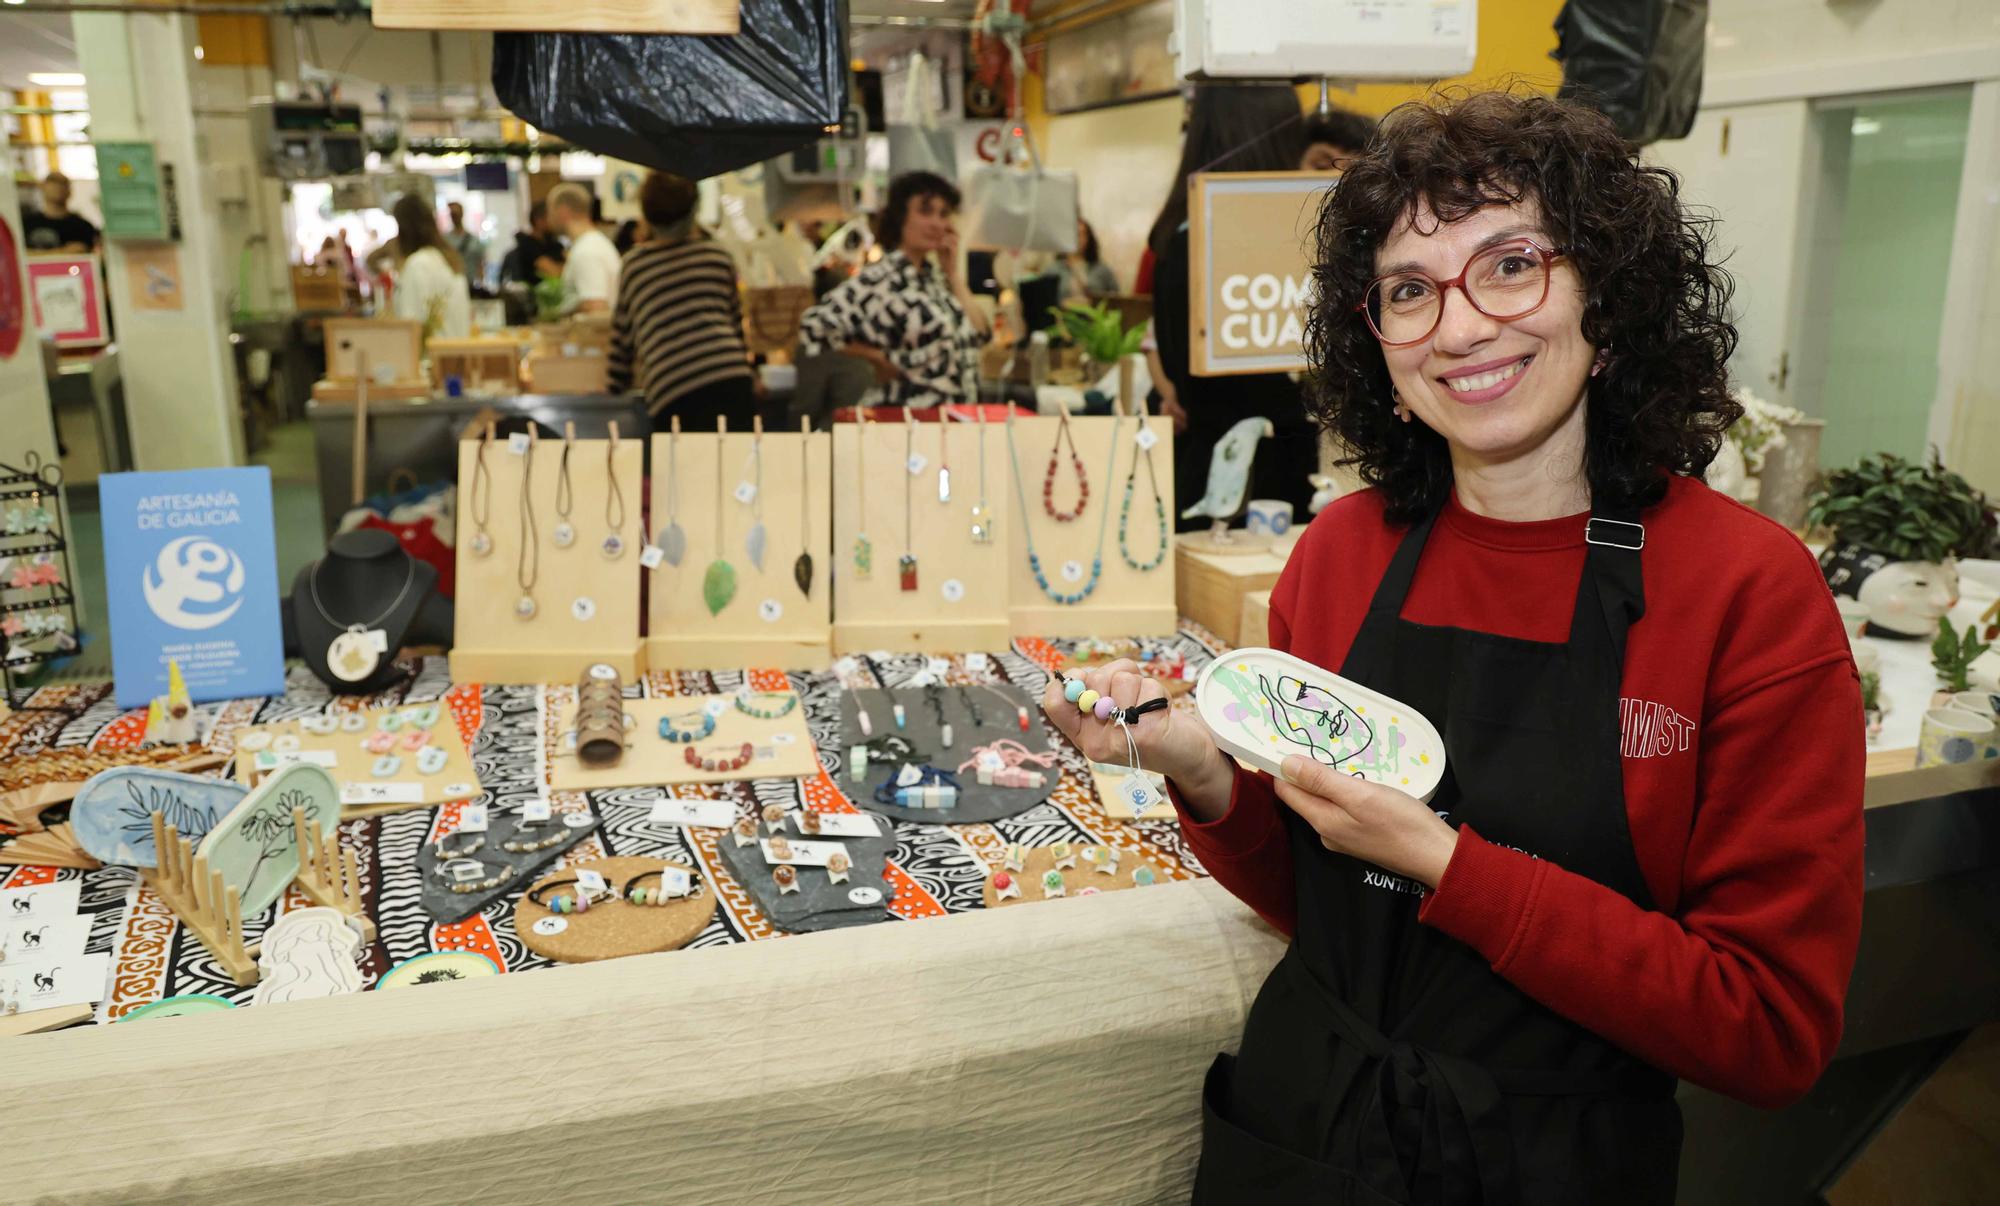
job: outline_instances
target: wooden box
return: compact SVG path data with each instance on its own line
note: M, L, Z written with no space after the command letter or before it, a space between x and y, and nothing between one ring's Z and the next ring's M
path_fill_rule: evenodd
M1234 644L1240 646L1263 646L1269 643L1269 617L1271 598L1271 590L1260 590L1246 594L1243 598L1239 624Z
M573 356L561 355L538 355L531 357L528 363L528 375L532 392L540 394L600 394L608 391L608 357L598 354Z
M1192 551L1184 543L1176 542L1176 600L1179 613L1206 627L1231 646L1264 643L1264 631L1252 631L1247 638L1242 635L1246 596L1256 592L1267 592L1274 586L1285 564L1284 554L1266 548L1244 553L1213 553Z
M347 303L342 276L338 271L305 265L293 265L290 271L294 308L301 313L344 310Z
M411 320L372 318L327 318L323 324L327 376L329 380L350 382L356 378L359 359L365 354L370 380L404 382L424 380L419 368L421 356L421 324Z
M513 396L520 392L521 344L510 338L485 337L453 340L433 339L429 346L432 380L441 392L448 377L458 376L465 393L482 396Z

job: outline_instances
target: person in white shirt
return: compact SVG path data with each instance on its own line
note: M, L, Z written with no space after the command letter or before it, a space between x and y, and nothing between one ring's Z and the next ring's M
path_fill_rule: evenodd
M469 287L457 254L445 243L429 205L416 195L405 193L391 209L398 226L395 242L401 261L391 301L395 316L424 324L426 337L467 338L471 332Z
M562 273L567 308L582 313L609 311L616 296L621 263L614 244L591 221L591 193L580 184L568 182L556 186L548 196L548 209L552 227L570 241Z

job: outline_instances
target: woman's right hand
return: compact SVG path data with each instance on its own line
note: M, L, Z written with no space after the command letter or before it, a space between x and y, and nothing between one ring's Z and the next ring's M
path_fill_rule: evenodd
M1234 778L1232 765L1217 747L1206 726L1193 714L1170 708L1146 714L1128 728L1144 768L1172 779L1187 807L1201 819L1214 819L1227 809ZM1056 727L1092 761L1113 765L1128 765L1130 756L1125 727L1083 712L1064 696L1064 678L1057 676L1046 687L1042 706ZM1120 659L1079 672L1087 688L1110 699L1120 709L1164 697L1165 691L1159 680L1141 673L1132 659Z

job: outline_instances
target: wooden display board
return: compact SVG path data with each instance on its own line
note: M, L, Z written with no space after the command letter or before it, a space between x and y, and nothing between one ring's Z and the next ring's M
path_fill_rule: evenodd
M1289 172L1197 173L1189 180L1190 282L1189 370L1197 376L1300 371L1307 368L1302 335L1312 289L1311 244L1321 203L1339 175Z
M578 439L570 442L570 522L577 534L569 548L557 548L551 535L559 519L556 504L564 442L525 435L512 442L494 439L486 449L486 485L474 488L480 448L492 425L469 427L459 449L459 513L456 555L455 646L450 655L453 680L501 683L573 682L590 663L605 662L629 682L642 672L639 602L640 553L643 546L643 444L637 439L620 439L614 422L609 439ZM525 533L521 512L523 476L532 461L529 500L535 531L534 617L517 619L514 603L523 593L516 574ZM608 531L607 509L614 477L623 499L622 554L612 560L599 549ZM483 557L473 551L483 505L492 550ZM580 599L590 602L588 618L581 618ZM527 452L513 452L525 439Z
M327 380L351 382L359 375L364 362L373 376L381 378L383 366L389 366L388 381L398 384L423 381L419 366L421 355L421 324L413 320L366 318L327 318L323 324Z
M330 756L334 761L321 763L342 789L342 819L351 819L476 798L483 791L449 705L441 701L338 714L365 717L366 725L360 732L341 729L327 735L305 732L298 718L238 729L231 736L236 745L235 779L247 787L255 787L269 771L259 769L257 753L272 752L269 744L254 750L244 747L249 734L267 735L274 743L280 738L297 737L300 754ZM389 734L396 741L390 753L402 759L398 773L377 779L371 773L378 756L365 748L382 717L433 706L438 710L427 744L445 751L447 759L442 770L426 776L416 766L417 751L402 743L408 726ZM369 798L406 795L415 787L416 798Z
M1071 417L1070 433L1084 466L1091 493L1082 514L1072 522L1057 522L1044 507L1043 487L1059 418L1018 418L1012 421L1030 530L1021 531L1021 509L1011 504L1006 514L1008 547L1007 589L1011 598L1010 631L1013 636L1094 637L1169 635L1176 631L1175 564L1170 533L1175 513L1171 419L1148 417L1144 423L1159 438L1151 453L1169 528L1168 553L1154 569L1142 572L1129 567L1119 550L1118 524L1125 477L1140 457L1131 505L1128 542L1135 557L1144 564L1158 551L1159 531L1134 418ZM1102 574L1094 591L1079 604L1058 604L1039 588L1029 564L1030 539L1052 591L1073 594L1088 585L1091 564L1098 548L1102 523ZM1055 506L1073 509L1077 495L1075 476L1065 440L1055 484ZM1118 446L1113 459L1114 426Z
M741 780L815 777L822 769L800 705L777 719L754 717L735 709L732 696L676 696L625 700L625 713L632 718L627 748L617 765L591 769L572 755L562 752L562 734L574 727L575 701L562 702L557 711L558 752L551 760L551 786L559 791L720 783ZM756 758L738 770L709 772L690 765L685 760L687 744L668 741L659 735L660 720L693 712L715 704L715 731L692 744L705 755L749 742L771 756Z
M685 549L677 567L663 562L649 573L647 662L652 669L712 669L750 667L821 670L830 664L832 575L829 469L832 437L801 424L800 433L762 432L761 422L750 432L679 433L676 419L669 432L652 435L651 541L658 542L671 517L684 536ZM716 556L719 518L722 556L735 571L735 594L719 612L711 614L704 599L703 578ZM761 448L761 520L765 533L762 570L751 563L745 542L760 513L755 504L742 502L732 493L758 476L750 460L753 448ZM811 558L810 591L801 593L794 575L801 552Z
M546 31L618 33L732 35L739 33L739 0L587 0L581 3L552 5L543 0L478 0L377 0L370 11L373 22L378 28Z
M443 391L447 377L458 376L464 393L476 396L514 396L520 392L522 346L517 340L504 337L480 337L461 339L432 339L428 347L432 385Z
M1012 498L1004 427L987 422L982 459L980 423L918 423L907 417L899 421L837 424L833 436L833 504L834 652L940 652L1004 648L1009 636L1005 563L1011 552L1008 533L1018 521ZM899 560L904 553L906 487L909 493L910 547L917 560L917 589L901 590ZM979 501L982 463L992 541L982 544L972 540L973 509ZM872 542L873 564L868 577L858 577L853 554L857 535L864 529ZM950 502L939 502L937 480L942 440L952 476ZM912 452L924 459L917 474L907 472Z

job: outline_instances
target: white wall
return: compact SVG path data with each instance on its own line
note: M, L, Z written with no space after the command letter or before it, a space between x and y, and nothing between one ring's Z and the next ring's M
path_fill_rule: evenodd
M1171 187L1180 152L1183 101L1177 96L1066 115L1052 115L1047 122L1049 146L1041 149L1049 166L1072 169L1078 176L1081 212L1098 236L1101 254L1117 273L1122 291L1130 292L1147 234Z

